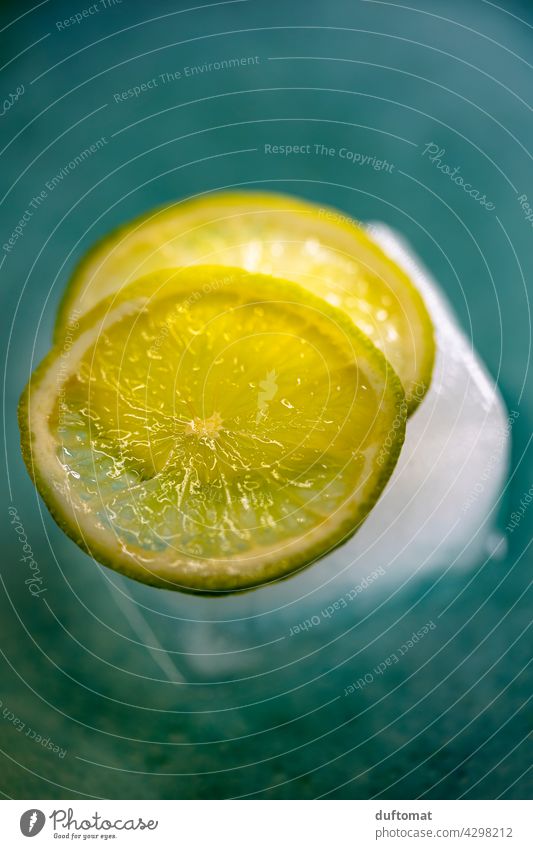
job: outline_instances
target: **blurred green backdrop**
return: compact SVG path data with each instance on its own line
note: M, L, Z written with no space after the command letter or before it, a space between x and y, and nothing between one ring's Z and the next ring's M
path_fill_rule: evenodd
M337 798L531 797L531 594L530 590L532 509L511 537L506 562L481 564L474 573L431 574L384 598L368 590L358 606L341 613L317 636L281 642L275 615L228 623L197 623L196 618L242 618L238 599L224 608L129 585L94 564L56 528L34 491L20 458L15 404L33 366L48 350L56 307L75 261L99 235L153 205L228 186L280 189L338 206L357 219L381 219L404 233L437 277L511 408L521 412L513 431L513 469L507 492L510 513L532 483L530 442L533 400L529 373L533 231L521 195L533 205L532 110L533 10L530 3L421 0L407 6L395 2L243 0L194 6L179 2L42 2L38 6L4 1L0 12L1 70L1 241L4 246L27 209L31 213L13 248L0 251L5 441L0 608L0 788L13 798L81 797L172 798L190 797ZM351 698L338 698L343 689L450 604L438 627L399 666ZM46 596L31 597L9 508L15 506L47 587ZM488 211L437 169L422 152L431 141L446 151L442 156L495 205ZM394 167L381 170L314 153L314 144L347 149L388 161ZM248 647L235 664L207 662L200 653L224 651L226 629ZM103 137L101 148L50 188L46 186L79 153ZM287 157L265 153L265 144L310 144L312 154ZM296 623L307 616L308 603L287 583ZM137 621L120 593L132 593L144 607L143 622ZM237 67L209 70L209 65L233 58L249 60ZM136 85L139 96L122 96Z

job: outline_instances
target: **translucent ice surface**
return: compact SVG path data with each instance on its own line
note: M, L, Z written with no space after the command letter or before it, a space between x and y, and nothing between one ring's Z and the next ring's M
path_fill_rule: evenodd
M479 564L489 555L503 555L505 542L496 529L499 504L508 469L511 421L498 391L434 281L402 239L385 225L371 225L372 236L390 256L408 272L421 292L432 317L436 333L437 355L431 388L421 406L408 423L406 441L396 469L384 495L355 540L347 545L343 554L365 551L361 559L380 563L389 570L413 571L430 567Z

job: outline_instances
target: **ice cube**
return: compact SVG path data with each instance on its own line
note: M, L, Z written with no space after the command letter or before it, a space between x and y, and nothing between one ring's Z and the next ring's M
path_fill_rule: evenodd
M289 580L262 587L259 591L218 599L195 597L149 588L115 576L117 603L138 608L127 617L143 644L153 646L156 631L164 646L186 654L181 659L181 672L167 673L170 680L197 675L221 678L261 668L260 658L287 632L288 623L299 622L380 569L371 591L361 595L365 605L376 603L381 594L393 591L396 584L415 581L431 570L446 570L481 565L486 558L505 554L505 538L498 529L499 503L507 476L511 427L516 414L508 415L498 390L457 321L435 281L400 236L381 223L369 225L373 237L391 257L409 273L423 295L436 329L437 355L431 387L420 407L408 422L406 442L386 490L358 533L347 543ZM163 646L156 644L157 660Z
M343 549L342 556L352 555L363 563L369 559L392 571L413 572L431 567L468 566L481 563L488 556L504 556L505 540L498 528L500 501L508 471L511 426L516 413L509 416L498 390L459 324L437 284L400 236L383 224L376 223L369 226L373 238L412 278L423 296L435 326L437 354L431 387L422 404L408 423L406 440L398 464L383 496L358 535Z

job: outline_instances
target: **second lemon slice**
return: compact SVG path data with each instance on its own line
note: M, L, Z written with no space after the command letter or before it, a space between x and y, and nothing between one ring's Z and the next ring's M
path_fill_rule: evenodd
M192 591L225 592L257 585L283 576L313 561L353 533L375 503L393 469L404 438L406 407L401 383L383 356L343 314L293 283L223 267L159 271L139 281L86 314L75 337L67 333L38 368L25 391L20 408L23 452L31 475L55 519L76 542L103 563L149 584Z
M65 294L58 318L57 333L62 332L74 310L85 312L101 299L147 273L164 267L206 264L223 264L294 280L346 312L390 361L404 385L410 411L414 410L423 397L430 383L434 356L433 327L422 298L406 274L372 241L367 232L336 211L284 195L252 192L214 194L153 211L112 233L97 245L79 265Z

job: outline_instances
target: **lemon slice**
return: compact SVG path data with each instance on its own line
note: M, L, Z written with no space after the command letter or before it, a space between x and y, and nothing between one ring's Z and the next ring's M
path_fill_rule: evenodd
M67 332L35 372L21 399L20 412L23 452L27 466L51 513L67 534L99 561L145 583L189 591L226 592L254 586L285 576L322 555L352 534L375 503L396 462L404 438L406 407L402 385L384 357L345 315L293 283L226 267L200 267L159 271L132 284L117 297L108 298L83 318L75 336Z
M298 282L333 305L342 308L384 354L399 376L405 388L410 412L420 403L430 384L435 350L432 323L421 296L407 275L373 242L368 233L337 211L278 194L237 192L216 194L180 203L152 212L112 233L92 249L77 268L68 287L59 312L57 331L59 336L75 311L85 312L106 296L149 272L165 267L216 263L274 275Z

